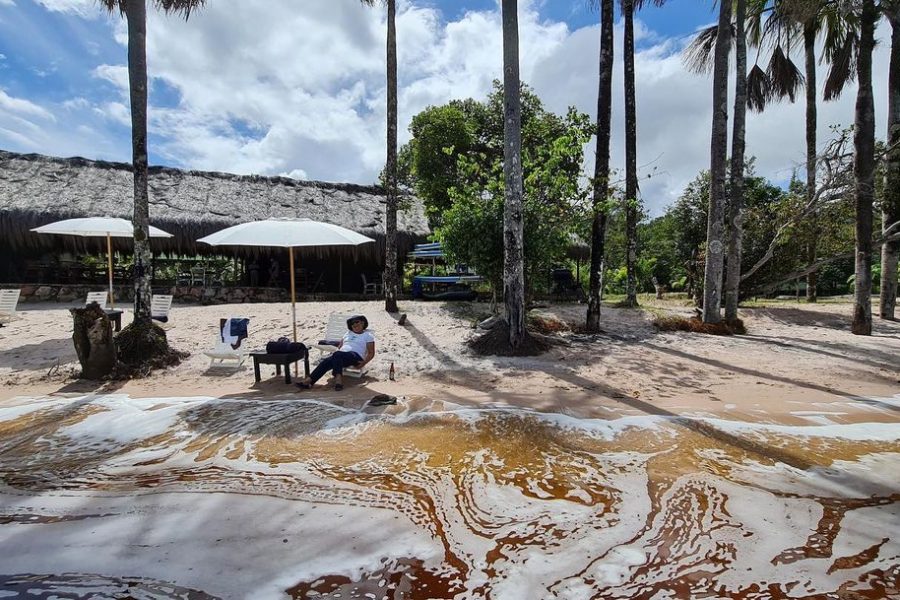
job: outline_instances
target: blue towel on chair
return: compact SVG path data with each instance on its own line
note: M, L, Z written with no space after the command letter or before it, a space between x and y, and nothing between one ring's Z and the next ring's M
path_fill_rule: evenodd
M249 318L232 318L230 321L230 334L241 339L246 338L249 321Z

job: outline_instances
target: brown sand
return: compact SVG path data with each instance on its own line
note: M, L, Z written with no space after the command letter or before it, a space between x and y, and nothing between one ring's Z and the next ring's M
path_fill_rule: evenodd
M420 402L439 400L465 405L508 404L577 416L608 418L645 414L715 415L731 419L820 425L822 417L832 422L895 421L900 413L899 405L866 400L900 395L900 323L876 320L872 337L853 336L849 330L850 304L785 304L741 311L749 334L731 337L655 332L651 319L661 310L689 315L689 309L661 302L644 310L603 308L602 335L563 334L563 343L540 357L476 357L464 342L478 334L472 325L488 311L484 304L403 302L401 308L409 317L403 327L375 301L297 304L299 340L312 343L321 338L329 313L364 312L376 336L378 353L365 379L345 378L345 391L332 392L326 377L313 391L302 391L274 376L274 367L263 365L263 381L255 384L251 360L239 370L211 370L203 351L212 348L220 316L250 317L250 336L244 346L252 350L291 332L289 303L204 306L174 305L168 335L171 346L192 354L181 366L153 373L149 378L124 382L77 381L78 366L71 338L72 319L65 304L20 304L21 319L0 330L0 401L11 397L116 392L138 397L197 396L265 398L302 394L348 406L360 406L377 393L408 397L412 409ZM576 327L584 317L584 305L556 304L543 308ZM398 380L388 381L389 363L394 362Z

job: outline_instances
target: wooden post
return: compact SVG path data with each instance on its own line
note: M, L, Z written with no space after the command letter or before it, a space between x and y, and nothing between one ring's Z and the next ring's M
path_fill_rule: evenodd
M108 293L109 297L110 309L114 309L114 299L113 276L112 251L111 244L111 235L107 233L108 264L108 273L109 289Z

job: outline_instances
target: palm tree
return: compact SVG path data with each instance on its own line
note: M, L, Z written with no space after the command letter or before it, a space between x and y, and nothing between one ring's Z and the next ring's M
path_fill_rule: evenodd
M600 308L602 279L604 264L605 238L607 223L607 201L609 192L611 117L612 102L611 97L612 84L614 28L613 0L594 0L599 5L601 25L600 32L599 73L596 144L592 207L590 291L587 310L586 327L588 331L596 332L600 330Z
M882 5L892 29L889 72L888 81L888 117L887 121L888 139L888 151L885 168L885 179L883 205L883 230L886 236L888 229L900 220L900 5L895 3L889 7ZM882 258L880 302L879 313L882 319L894 319L898 284L897 278L898 260L900 253L900 240L886 241L882 247Z
M625 186L626 246L626 296L624 304L633 307L638 305L636 291L637 285L636 269L637 255L637 223L639 216L638 205L636 125L634 30L634 22L635 0L622 0L624 24L623 39L625 128Z
M397 225L398 186L397 159L397 91L398 87L397 76L397 54L395 12L395 0L381 0L387 8L387 34L386 51L387 73L387 145L385 175L386 198L385 247L385 263L383 275L383 284L385 296L385 310L390 313L398 312L397 299L399 292ZM373 6L376 0L360 0L366 6Z
M134 196L133 202L134 250L135 256L134 279L135 292L134 309L134 320L136 328L149 328L151 324L150 304L151 298L151 282L150 278L152 257L149 244L149 204L148 181L147 120L146 4L146 0L100 0L103 7L110 12L117 10L126 17L128 36L128 63L132 132ZM204 4L204 0L152 0L155 7L167 13L181 13L187 20L192 10Z
M727 201L725 180L727 171L728 73L731 31L731 2L721 1L720 6L714 56L713 81L710 175L711 181L707 228L707 242L704 281L703 323L718 323L721 319L720 313L722 281L724 266L724 249L723 238L725 205Z
M875 160L874 156L875 140L874 103L872 87L872 57L874 45L874 32L878 17L874 0L861 0L860 33L856 67L858 86L855 111L854 142L855 209L856 215L856 256L854 305L852 333L859 335L871 335L872 325L871 302L872 274L872 249L874 182Z
M747 100L746 54L746 41L745 28L746 6L745 0L737 0L735 8L735 20L736 74L730 183L730 196L727 210L728 230L727 265L725 283L725 320L737 320L738 312L742 249L742 216L744 185L744 160Z
M517 8L517 0L501 0L503 40L504 95L504 299L509 331L509 344L514 351L519 348L525 337L524 315L523 188L521 156L521 116Z
M636 113L634 33L634 12L643 7L645 0L622 0L622 7L624 23L623 41L625 126L625 161L626 269L627 273L625 306L637 306L637 226L640 215L640 205L638 198ZM665 0L652 0L656 6L661 6Z

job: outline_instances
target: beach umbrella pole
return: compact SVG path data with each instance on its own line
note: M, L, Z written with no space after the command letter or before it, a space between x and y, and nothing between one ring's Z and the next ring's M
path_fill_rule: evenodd
M114 309L113 275L112 256L111 239L111 235L107 233L108 268L109 292L110 309Z
M289 263L290 277L291 299L292 315L293 337L293 341L297 343L296 307L295 294L295 278L294 255L294 251L293 247L289 247ZM295 377L299 377L299 363L295 363Z

